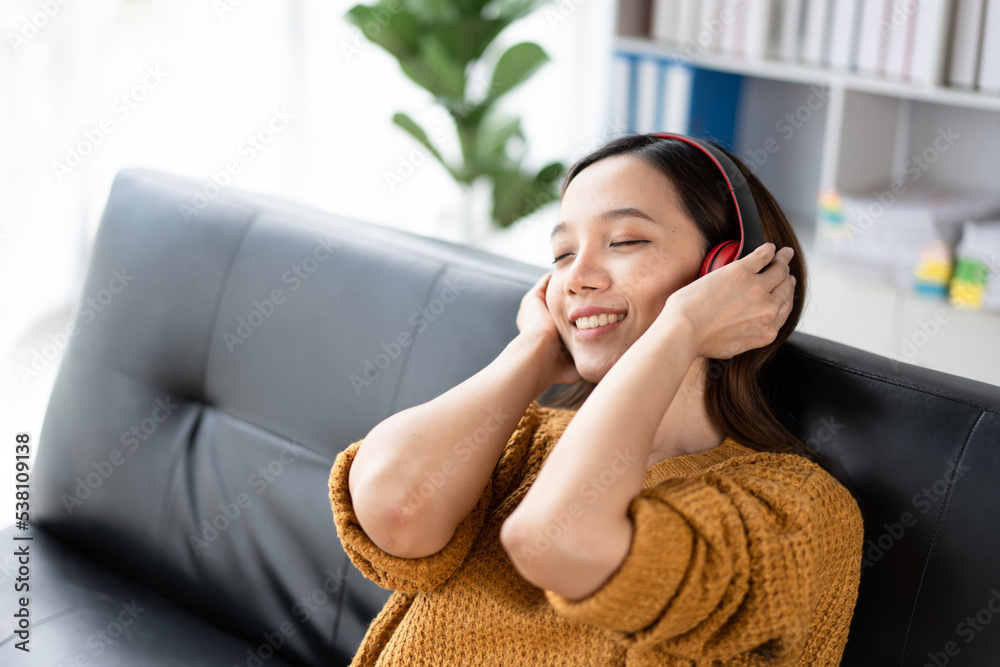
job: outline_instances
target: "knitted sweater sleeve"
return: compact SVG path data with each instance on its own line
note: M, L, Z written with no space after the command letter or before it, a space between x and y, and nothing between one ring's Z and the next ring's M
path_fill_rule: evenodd
M634 527L631 548L621 566L594 594L576 602L547 590L546 595L556 610L567 617L611 630L628 646L646 646L666 655L698 661L723 660L740 655L768 656L770 665L792 664L815 639L817 630L838 635L823 645L844 648L850 618L831 618L853 609L859 581L863 531L860 510L851 494L827 472L798 455L761 453L741 462L735 461L696 475L670 479L642 491L631 503L628 511ZM840 655L829 655L823 664L839 664Z
M547 410L533 401L521 418L504 449L493 473L474 508L458 525L450 541L437 553L418 558L403 558L387 553L375 544L362 529L355 513L348 484L350 467L363 440L352 443L338 455L330 473L328 485L335 526L344 550L361 573L367 578L383 588L409 593L432 591L446 581L463 563L482 527L495 495L514 479L523 465L534 433ZM457 468L459 475L464 448L476 446L473 440L461 446L456 444Z

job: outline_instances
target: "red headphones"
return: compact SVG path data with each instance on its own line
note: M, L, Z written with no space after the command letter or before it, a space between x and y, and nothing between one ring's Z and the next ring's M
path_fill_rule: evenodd
M734 204L740 229L740 239L726 241L712 248L703 260L699 272L699 278L712 271L744 257L764 243L758 211L745 177L732 160L723 152L710 144L688 136L669 133L652 133L647 136L679 140L696 148L709 157L723 175Z

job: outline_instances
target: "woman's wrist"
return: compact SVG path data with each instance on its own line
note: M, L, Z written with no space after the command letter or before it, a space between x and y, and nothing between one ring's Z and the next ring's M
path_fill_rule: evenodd
M678 309L672 306L668 300L659 316L654 321L650 328L654 336L670 340L672 348L689 360L693 362L698 355L698 344L695 326L692 320Z

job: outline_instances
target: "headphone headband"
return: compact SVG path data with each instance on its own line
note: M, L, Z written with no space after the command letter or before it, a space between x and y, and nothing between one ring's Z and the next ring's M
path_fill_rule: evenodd
M743 258L764 243L763 235L758 211L754 199L744 175L725 153L708 143L688 136L671 133L652 133L647 136L678 140L698 149L712 160L724 178L735 207L740 231L739 247L735 259Z

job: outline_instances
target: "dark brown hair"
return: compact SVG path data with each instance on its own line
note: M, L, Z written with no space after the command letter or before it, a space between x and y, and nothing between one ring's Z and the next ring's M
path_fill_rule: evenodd
M759 381L760 374L795 327L801 314L807 283L802 250L787 218L769 191L743 162L714 142L710 142L729 156L745 177L757 206L764 238L778 247L789 246L795 251L789 269L796 279L793 308L774 341L765 347L747 351L728 360L709 360L705 380L705 399L709 415L722 431L744 445L759 451L793 452L815 460L814 455L805 444L771 409ZM698 149L678 140L658 138L647 135L631 135L612 140L579 160L568 169L561 190L562 195L574 177L588 166L602 159L617 155L632 155L643 160L665 176L673 185L679 196L681 207L699 228L705 252L723 241L740 238L735 207L722 175L712 161ZM578 409L597 384L583 381L572 385L553 385L539 397L539 403L553 407Z

